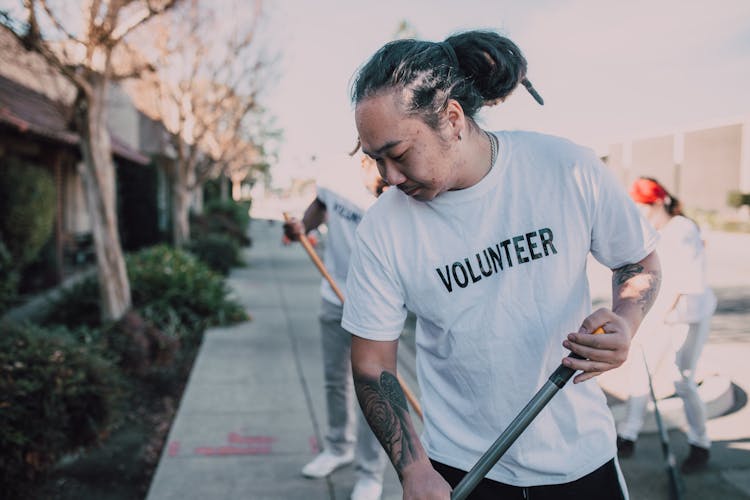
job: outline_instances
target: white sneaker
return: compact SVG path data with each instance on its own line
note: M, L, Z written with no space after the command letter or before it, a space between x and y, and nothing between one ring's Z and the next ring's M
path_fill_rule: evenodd
M379 481L370 477L361 477L356 483L350 498L352 500L380 500L382 492L382 481Z
M352 462L354 458L354 451L341 455L337 455L327 450L325 450L317 455L313 460L303 467L302 474L309 478L322 478L327 476L339 467L346 465Z

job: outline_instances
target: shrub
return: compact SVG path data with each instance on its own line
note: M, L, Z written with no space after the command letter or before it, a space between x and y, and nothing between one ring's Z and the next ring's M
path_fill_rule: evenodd
M58 283L59 274L56 259L56 244L53 238L49 238L32 261L25 264L21 273L20 283L18 289L20 294L32 294L52 288Z
M201 332L205 327L229 323L246 319L246 315L242 307L227 298L229 291L220 275L213 271L190 253L163 245L158 245L128 257L128 271L131 279L134 305L142 309L143 315L161 329L164 322L167 327L176 320L180 328L188 329L180 333L181 337ZM185 339L189 343L198 339Z
M130 310L121 319L105 328L102 334L107 351L113 355L121 369L128 374L134 374L142 377L148 374L154 368L159 369L170 366L179 347L179 342L177 338L165 334L148 321L147 322L138 311Z
M6 494L22 487L55 462L61 455L96 442L108 432L114 413L121 380L117 378L117 370L103 357L95 344L87 345L79 343L64 329L50 330L27 324L22 325L0 324L0 450L0 482L4 485Z
M133 305L143 317L151 322L157 329L188 347L197 345L200 340L200 334L206 327L245 320L247 317L242 307L228 298L229 291L221 276L191 254L165 245L158 245L125 257L131 285ZM95 277L88 277L64 292L53 304L45 320L46 323L60 323L73 327L84 325L95 327L100 324L100 311L98 286Z
M239 246L236 240L230 236L218 233L210 233L201 236L191 242L188 246L188 250L209 266L213 270L222 274L226 275L232 267L240 263L239 254Z
M1 239L0 242L0 316L2 316L15 302L17 296L19 276L17 271L13 265L13 258Z
M237 202L230 200L216 200L205 204L203 215L194 215L191 220L191 232L196 240L204 238L208 235L217 233L231 236L242 246L250 245L251 241L247 233L249 222L249 203Z
M25 164L11 157L2 170L0 177L0 231L15 262L16 267L20 268L34 259L50 236L53 226L56 207L56 192L52 175L44 168L29 164Z
M96 277L90 275L71 286L61 290L59 296L51 303L44 321L45 324L60 324L72 329L82 326L94 328L100 325L101 321L99 286Z
M727 205L733 208L739 208L745 205L750 206L750 193L744 193L735 190L731 191L727 194Z
M240 227L242 228L246 228L250 221L249 214L249 203L245 202L238 202L231 200L216 200L206 203L204 207L204 213L207 215L223 215L227 217Z

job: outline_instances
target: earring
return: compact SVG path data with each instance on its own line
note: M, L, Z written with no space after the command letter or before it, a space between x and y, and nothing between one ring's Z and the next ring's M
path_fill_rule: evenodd
M460 141L462 140L462 136L460 132L458 134L458 140Z

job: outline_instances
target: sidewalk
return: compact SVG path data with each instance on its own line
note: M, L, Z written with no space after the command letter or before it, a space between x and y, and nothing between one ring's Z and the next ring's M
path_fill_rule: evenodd
M148 495L151 500L231 499L347 499L355 481L353 467L341 468L325 480L310 480L301 476L300 470L319 451L326 429L326 416L318 320L320 276L299 244L284 248L280 243L280 224L269 227L266 221L252 222L254 246L246 252L247 267L234 269L229 280L237 296L252 316L252 321L226 328L208 330L204 339ZM383 498L401 498L401 489L394 471L388 467ZM417 386L407 369L402 375L411 387Z
M247 267L234 269L229 283L252 316L252 322L207 331L148 495L148 500L225 498L278 499L347 499L355 480L353 467L342 468L323 481L303 479L299 470L317 453L325 431L325 405L317 313L319 306L319 275L300 246L282 247L279 242L281 231L279 222L270 227L265 221L254 220L252 226L254 246L246 252ZM705 357L717 360L743 390L737 390L737 411L709 421L709 432L715 441L710 470L685 478L687 499L750 499L750 416L745 391L750 390L750 336L745 329L744 334L730 337L734 340L709 344ZM657 434L649 433L639 438L635 458L621 462L633 500L666 498L667 481ZM405 344L399 351L400 373L410 387L419 393L414 377L414 359ZM388 467L383 499L401 499L401 489L394 471ZM688 452L683 433L672 431L670 435L678 461Z

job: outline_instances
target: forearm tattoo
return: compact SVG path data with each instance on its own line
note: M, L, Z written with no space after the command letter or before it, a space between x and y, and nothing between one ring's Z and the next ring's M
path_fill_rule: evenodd
M614 296L620 295L624 297L633 299L640 307L643 314L645 315L651 307L659 291L661 280L661 271L644 271L644 267L639 264L628 264L613 271L613 288ZM625 288L633 287L633 294L626 293ZM630 279L634 279L631 283Z
M416 433L411 423L406 399L397 379L393 374L383 371L378 379L362 376L354 376L354 382L359 402L364 414L374 433L384 448L395 468L399 478L402 479L402 472L405 467L416 460L418 451Z

